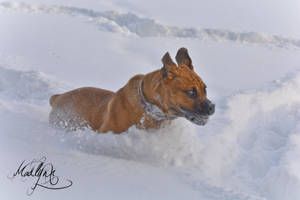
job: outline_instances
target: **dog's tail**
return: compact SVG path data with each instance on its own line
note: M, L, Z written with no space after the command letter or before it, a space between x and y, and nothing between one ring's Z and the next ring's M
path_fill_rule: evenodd
M52 107L57 97L61 95L57 94L55 95L54 95L50 97L50 101L49 102Z

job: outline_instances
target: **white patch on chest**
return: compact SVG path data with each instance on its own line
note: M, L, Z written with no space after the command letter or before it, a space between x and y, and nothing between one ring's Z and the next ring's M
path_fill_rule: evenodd
M161 105L162 103L161 96L158 94L157 93L154 97L154 99L160 103Z
M153 104L147 102L145 103L146 107L145 105L145 110L146 114L153 118L154 119L159 121L162 120L166 120L168 119L164 112L157 106Z

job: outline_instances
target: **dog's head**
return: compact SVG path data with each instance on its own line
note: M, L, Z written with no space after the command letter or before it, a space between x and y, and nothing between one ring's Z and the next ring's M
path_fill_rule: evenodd
M163 66L161 70L160 70L162 78L161 81L161 86L159 91L160 103L159 103L166 112L168 116L173 117L184 117L194 123L198 125L204 125L207 123L209 116L213 114L215 110L215 105L207 98L206 85L199 76L195 73L191 58L190 57L186 48L180 48L177 53L176 57L177 65L173 62L168 52L163 56L162 60Z

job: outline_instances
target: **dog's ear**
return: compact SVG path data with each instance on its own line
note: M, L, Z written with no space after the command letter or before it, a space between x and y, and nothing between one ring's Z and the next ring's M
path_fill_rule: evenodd
M170 56L168 52L162 57L163 68L162 66L161 72L163 77L164 78L168 77L169 73L170 73L168 69L171 67L177 67L175 63L173 62L171 57Z
M178 64L179 65L184 64L190 68L192 71L193 69L192 61L188 53L188 50L187 49L183 47L184 48L180 48L177 53L175 59L176 57L176 60Z

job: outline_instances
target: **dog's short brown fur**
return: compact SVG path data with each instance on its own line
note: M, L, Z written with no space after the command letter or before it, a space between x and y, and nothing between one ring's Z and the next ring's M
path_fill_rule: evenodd
M214 113L214 106L206 97L206 86L198 75L194 72L192 62L186 48L182 48L177 51L176 59L178 66L173 62L168 52L162 57L163 67L159 70L154 71L145 75L137 75L130 79L126 85L115 93L107 90L90 87L80 88L61 94L53 95L50 99L52 110L49 117L50 122L54 125L72 130L77 128L90 127L97 132L104 133L110 131L117 133L123 132L133 125L139 128L148 129L156 129L178 117L184 117L193 122L199 125L203 125L207 122L208 116ZM150 109L155 107L160 112L160 116Z

